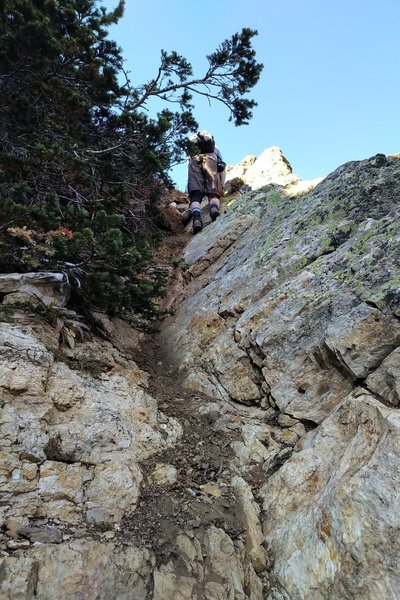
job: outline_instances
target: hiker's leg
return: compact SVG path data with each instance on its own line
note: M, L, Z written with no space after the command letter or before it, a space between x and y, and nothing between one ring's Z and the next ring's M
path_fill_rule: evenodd
M192 194L198 194L205 191L205 183L203 170L202 166L203 162L203 155L197 155L189 159L188 170L188 183L187 187L190 199L192 200ZM199 202L201 202L202 196L205 194L203 193L200 198Z
M212 206L216 206L219 210L220 204L220 200L219 195L213 194L208 194L208 197L210 209L211 209Z
M205 160L203 166L203 170L205 177L207 195L209 200L210 215L213 222L219 216L220 202L219 198L220 184L220 175L217 168L217 157L215 153L210 153L205 155Z
M220 186L220 176L217 169L217 157L215 153L209 153L204 155L203 166L202 164L205 183L205 190L209 198L214 197L219 198Z
M188 189L193 220L193 233L195 234L201 231L203 226L200 209L202 199L204 195L204 175L202 166L203 162L203 155L199 155L190 158L188 169Z
M197 212L200 214L201 205L202 199L204 195L202 191L198 190L193 190L189 193L190 205L190 206L192 213Z
M213 194L209 194L208 196L209 204L210 216L212 221L216 220L220 214L220 200L218 195Z
M201 202L204 195L202 191L198 190L193 190L189 193L190 201L190 207L192 212L193 222L193 232L196 233L202 230L203 225L201 215Z

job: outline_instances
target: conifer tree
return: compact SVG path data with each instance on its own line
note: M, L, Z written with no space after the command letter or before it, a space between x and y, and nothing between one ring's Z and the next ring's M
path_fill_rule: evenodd
M135 86L125 77L121 50L108 36L108 28L122 17L124 2L120 1L114 11L107 12L97 0L0 0L0 271L54 270L66 272L73 289L73 301L81 307L95 307L126 315L137 314L149 317L153 313L155 300L162 292L163 278L152 266L152 248L159 235L151 219L162 189L169 182L168 168L181 159L186 147L187 134L197 128L191 97L197 93L224 103L236 125L247 123L255 102L244 97L258 80L263 65L256 63L250 39L257 33L248 28L226 40L208 59L210 68L200 77L194 77L189 62L174 52L162 51L159 73L146 84ZM151 119L143 109L152 95L178 104L179 110L165 109Z

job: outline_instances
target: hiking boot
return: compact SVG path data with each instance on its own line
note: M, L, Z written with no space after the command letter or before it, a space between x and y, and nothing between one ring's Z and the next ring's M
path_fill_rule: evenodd
M220 213L219 209L216 205L212 205L210 208L210 216L212 221L214 222L220 215Z
M201 231L203 227L203 224L201 218L197 217L193 219L193 233L195 234Z

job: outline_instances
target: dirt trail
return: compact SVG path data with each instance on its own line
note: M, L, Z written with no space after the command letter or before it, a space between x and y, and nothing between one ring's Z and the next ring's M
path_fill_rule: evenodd
M140 367L149 374L149 393L156 399L159 410L167 416L179 420L184 434L174 447L146 461L142 466L144 477L139 505L133 514L125 518L124 528L133 533L138 543L152 549L161 562L168 560L175 552L174 541L178 533L192 531L197 538L212 524L225 530L233 539L243 532L243 516L238 511L230 483L232 475L230 463L233 457L231 442L239 436L235 431L223 433L214 427L215 414L200 414L199 409L211 400L193 393L182 387L182 374L168 362L165 349L157 333L147 335L142 345L137 362ZM167 299L172 302L179 301L184 295L184 279L179 264L183 249L190 238L189 234L169 235L158 250L158 263L171 272ZM176 483L166 486L155 484L150 477L158 463L172 465L177 471ZM177 279L181 284L177 295L175 286Z
M143 352L139 364L150 376L149 392L157 400L159 409L166 415L178 419L184 434L174 447L148 460L142 466L144 477L140 501L135 513L125 520L124 526L138 535L141 542L152 549L158 557L168 558L174 551L173 541L179 532L196 530L196 538L211 524L222 528L234 538L242 532L242 516L235 510L235 499L229 484L232 476L230 465L232 457L231 443L235 437L234 432L222 436L220 431L213 429L214 416L201 414L198 408L210 401L196 394L192 394L181 387L181 375L165 361L163 350L156 335L148 336L143 346ZM153 483L150 476L158 463L175 466L177 473L176 483L164 487Z

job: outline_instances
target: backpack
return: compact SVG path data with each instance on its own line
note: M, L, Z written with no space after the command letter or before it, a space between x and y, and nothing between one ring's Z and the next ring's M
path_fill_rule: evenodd
M192 139L201 154L214 152L215 148L215 143L214 138L207 130L202 132L198 132Z

